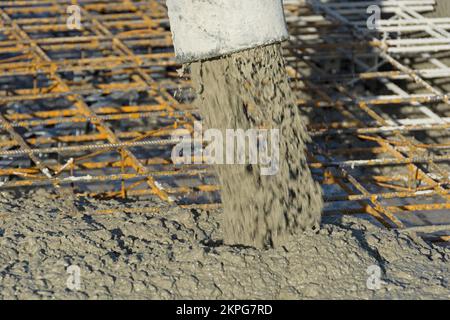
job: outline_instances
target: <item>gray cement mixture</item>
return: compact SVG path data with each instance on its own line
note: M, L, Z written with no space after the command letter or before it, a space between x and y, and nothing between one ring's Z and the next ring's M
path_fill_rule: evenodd
M6 193L0 194L0 299L316 299L320 298L331 299L353 298L358 299L450 299L450 249L431 245L414 236L380 229L362 220L348 217L331 220L325 217L320 231L309 231L287 236L286 244L275 249L261 250L249 247L222 245L223 235L219 226L222 211L201 211L180 209L155 200L138 202L98 201L78 197L74 203L79 210L77 214L72 213L73 206L59 201L56 194L43 191L34 191L28 194L17 195ZM70 276L66 270L71 266L78 266L80 271L80 287L75 289L68 287ZM103 209L112 209L113 214L93 214ZM381 272L378 279L376 269Z
M433 13L429 14L427 14L427 16L436 17L443 17L447 18L450 17L450 1L448 0L437 0L435 10Z
M305 143L310 141L304 122L300 115L295 103L295 97L289 85L280 45L276 44L245 51L218 59L195 63L191 67L193 83L198 95L195 104L201 113L207 127L221 130L225 136L225 129L278 129L280 133L279 154L279 169L274 175L261 176L261 164L255 165L217 165L216 169L221 185L221 194L224 211L221 227L223 228L225 242L229 244L239 244L260 247L276 246L284 242L286 235L310 228L319 227L323 204L320 185L313 180L307 164Z

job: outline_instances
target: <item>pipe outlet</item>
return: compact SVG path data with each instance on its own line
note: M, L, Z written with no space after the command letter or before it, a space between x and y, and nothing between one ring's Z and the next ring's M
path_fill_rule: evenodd
M282 0L166 0L177 61L181 63L186 63L218 57L256 47L284 41L288 38L288 33L283 9Z

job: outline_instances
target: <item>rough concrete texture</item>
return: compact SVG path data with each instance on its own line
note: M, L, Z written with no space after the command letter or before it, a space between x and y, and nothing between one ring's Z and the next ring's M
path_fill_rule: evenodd
M418 239L379 229L359 220L348 218L323 224L321 231L303 233L289 237L286 245L276 249L262 250L221 244L222 235L218 223L221 212L203 212L179 209L154 201L139 204L145 208L128 213L137 204L133 202L121 203L117 201L99 202L93 200L79 199L75 202L81 213L70 216L71 208L59 203L53 194L40 191L18 197L3 193L0 199L0 299L61 299L65 298L84 299L158 299L251 299L285 299L344 298L366 299L377 298L449 299L450 250L429 245ZM373 265L381 267L383 283L379 290L367 290L367 269ZM81 286L79 291L69 290L66 285L69 276L65 270L70 265L78 265L81 271ZM93 210L115 208L113 215L90 215ZM145 213L149 208L161 208L160 213Z
M313 181L306 159L305 143L310 141L304 123L295 104L295 98L288 81L280 45L276 44L246 51L218 59L196 63L191 66L193 83L198 95L195 104L201 112L207 127L221 130L225 137L225 129L241 129L245 131L253 128L278 129L280 133L279 150L279 167L276 173L265 176L261 174L261 165L217 165L216 168L221 185L221 194L224 211L222 226L226 243L264 247L282 243L286 234L293 234L299 229L313 228L319 225L323 204L320 185Z

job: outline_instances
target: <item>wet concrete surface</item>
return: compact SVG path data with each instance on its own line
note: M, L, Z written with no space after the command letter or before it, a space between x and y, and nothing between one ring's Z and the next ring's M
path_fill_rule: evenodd
M169 206L158 201L140 202L140 208L132 201L122 202L115 200L107 202L79 198L74 202L79 212L73 215L70 208L54 194L38 190L26 195L1 194L0 206L0 299L246 299L306 299L329 298L381 299L402 298L425 299L449 299L450 250L425 243L420 238L381 229L359 219L351 218L324 221L320 231L291 235L285 245L275 249L261 250L250 247L224 245L219 225L221 211L207 211L187 210ZM79 290L73 289L73 283L66 269L71 266L79 267L80 285ZM106 209L112 209L113 214L104 214Z

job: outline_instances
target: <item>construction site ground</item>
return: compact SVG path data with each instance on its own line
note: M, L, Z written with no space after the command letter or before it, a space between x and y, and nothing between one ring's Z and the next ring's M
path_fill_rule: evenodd
M111 201L107 204L93 200L81 200L86 211L74 216L61 199L43 190L23 197L2 197L1 212L9 212L8 217L2 217L0 228L0 261L2 268L0 275L0 298L7 299L255 299L346 299L450 299L450 250L442 247L432 247L419 238L392 231L383 230L361 220L349 217L325 222L318 233L299 234L290 238L287 246L266 250L222 245L217 219L221 212L215 211L206 212L176 208L161 202L147 202L144 210L134 211L132 202ZM80 267L80 290L71 290L66 286L69 275L66 271L71 264ZM373 265L381 269L381 284L377 288L369 284ZM102 214L100 210L108 211L112 206L115 214ZM91 214L96 209L97 215Z
M450 299L450 129L450 46L450 16L443 0L437 8L434 0L373 1L382 6L383 16L377 31L367 30L367 1L346 1L284 0L291 39L284 46L288 74L313 140L309 147L308 160L314 179L322 184L325 205L321 231L293 234L284 246L267 250L223 245L219 224L221 212L219 189L211 168L205 165L172 165L170 133L179 127L192 131L192 122L200 117L192 106L193 94L189 78L182 75L174 58L166 9L162 0L79 0L84 25L82 31L66 30L67 1L59 0L0 1L0 299L116 298L161 299L259 298L263 299L370 298ZM80 268L80 288L70 288L68 267Z

